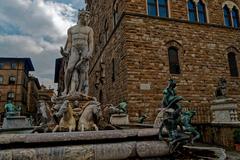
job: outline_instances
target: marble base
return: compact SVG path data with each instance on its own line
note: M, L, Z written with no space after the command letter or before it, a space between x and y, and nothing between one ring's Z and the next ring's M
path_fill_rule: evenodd
M31 127L31 125L29 119L24 116L11 116L13 117L8 117L4 118L2 128L5 129L21 128L24 128Z
M128 114L112 114L110 118L110 123L113 125L128 125L129 123L129 121Z
M225 98L221 99L217 99L212 102L211 108L213 119L212 123L236 123L240 122L238 120L237 107L237 103L230 98Z

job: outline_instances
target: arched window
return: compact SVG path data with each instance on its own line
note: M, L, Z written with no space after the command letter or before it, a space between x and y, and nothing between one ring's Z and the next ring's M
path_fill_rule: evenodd
M170 71L171 74L180 74L180 68L178 54L178 49L174 47L170 47L168 50L169 63Z
M230 71L230 75L233 77L238 77L238 69L237 64L236 57L235 53L231 52L229 53L228 54L228 59Z
M238 9L234 6L232 10L232 15L233 23L233 27L238 28L239 26L239 14Z
M192 1L194 0L189 0L188 3L188 8L189 16L189 20L192 22L196 22L197 21L196 6L194 2Z
M203 0L200 0L198 3L197 8L198 6L198 12L199 22L202 23L206 23L207 22L206 17L206 11L205 4L201 1Z
M158 0L158 4L159 8L158 7L159 11L159 16L162 17L168 17L168 0Z
M3 84L3 76L0 75L0 84Z
M147 0L148 14L149 15L153 16L157 16L157 0Z
M230 11L227 5L225 5L223 9L224 11L224 21L226 26L230 27L231 25L231 16Z

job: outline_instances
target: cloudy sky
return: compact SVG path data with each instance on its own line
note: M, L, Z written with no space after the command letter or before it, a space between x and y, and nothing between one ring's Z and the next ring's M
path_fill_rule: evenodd
M39 78L39 82L47 86L51 85L52 87L56 87L53 82L54 79L55 59L61 57L59 51L60 47L65 45L67 29L71 26L75 24L77 19L77 10L82 9L85 5L83 0L0 0L0 57L31 57L35 70L36 71L32 73Z

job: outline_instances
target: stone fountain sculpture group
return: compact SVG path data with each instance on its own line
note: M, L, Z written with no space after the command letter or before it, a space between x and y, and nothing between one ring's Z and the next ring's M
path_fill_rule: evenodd
M61 47L60 52L62 54L64 61L64 90L60 97L53 97L51 101L55 104L51 111L45 102L40 102L40 112L45 112L45 122L40 126L45 126L45 131L50 130L54 132L58 130L63 131L72 131L76 130L80 131L89 130L99 130L99 126L101 128L109 127L114 128L111 124L111 115L115 113L122 114L127 114L127 103L123 101L116 108L112 105L101 106L101 104L93 97L88 96L89 83L88 79L89 61L92 57L94 45L93 42L93 29L88 26L90 14L88 11L80 11L78 17L78 23L68 29L68 36L66 44L64 48ZM183 98L176 95L175 89L176 83L171 79L168 86L163 93L164 97L163 98L163 119L159 127L159 139L163 141L162 134L163 127L167 129L170 143L173 145L178 142L188 139L190 139L182 136L178 133L177 126L184 126L185 132L190 132L192 135L191 142L200 137L199 133L191 125L191 120L195 113L190 111L182 113L182 107L177 103ZM124 122L128 123L128 119Z
M89 60L91 59L94 47L93 40L94 33L92 28L88 26L89 22L90 14L88 11L79 11L77 24L69 28L67 34L68 35L65 47L60 49L60 52L63 57L64 63L64 90L60 97L52 97L52 101L54 104L51 111L47 103L43 101L38 103L40 104L38 108L40 109L39 113L43 113L44 121L40 126L46 131L50 130L54 132L58 130L63 131L67 130L70 131L79 130L77 131L92 130L99 130L99 121L102 120L101 124L103 124L102 108L104 108L105 113L111 114L116 113L121 113L121 105L118 107L109 106L111 107L102 107L95 97L88 96L89 85L88 78L89 64ZM106 121L110 121L106 118L110 116L105 116ZM36 129L36 131L41 130L41 127ZM110 125L106 124L105 127Z
M90 14L88 11L80 11L78 17L78 22L76 25L69 28L67 33L68 37L65 47L61 47L60 52L63 57L64 63L64 90L60 96L56 97L52 97L53 106L51 107L43 100L39 101L38 112L41 116L39 126L35 128L33 132L46 132L67 131L71 132L76 130L80 131L106 129L116 129L112 122L118 123L118 119L113 120L113 114L119 114L115 117L123 117L124 124L128 124L127 108L127 104L125 101L121 101L118 106L108 105L103 106L98 102L96 98L88 95L89 85L88 79L89 63L93 53L94 45L93 34L93 29L88 26L89 22ZM155 126L159 127L159 141L163 140L169 142L170 152L173 152L177 150L179 146L189 143L193 144L196 139L200 138L200 133L191 125L191 121L196 112L192 111L183 112L180 104L178 103L183 99L181 96L177 96L175 90L176 82L170 78L168 86L164 89L163 94L162 108L155 120ZM14 114L18 112L9 102L6 106L7 116ZM147 116L143 115L138 123L142 123ZM164 135L164 128L167 132ZM218 93L223 90L219 90Z
M88 26L89 22L90 14L88 11L80 11L78 17L78 23L75 25L69 28L67 34L68 36L66 44L64 48L61 47L60 52L63 57L64 63L64 90L60 96L56 97L52 97L53 107L49 107L45 101L39 101L38 113L41 113L40 127L35 128L34 132L61 131L72 131L76 130L80 131L91 130L97 130L107 128L116 129L111 123L111 115L115 113L120 114L127 114L127 103L123 100L116 108L112 105L101 106L95 97L88 96L89 83L88 81L89 61L92 57L94 45L93 34L93 29ZM159 127L159 139L163 141L163 128L166 128L168 135L168 139L171 145L176 148L180 143L188 141L193 142L201 136L196 129L191 124L191 120L195 113L194 111L182 112L182 107L177 103L184 98L177 96L175 91L176 83L174 80L169 80L169 85L163 92L163 110L158 114L162 115ZM186 134L180 134L188 132L192 136L186 136ZM178 126L183 129L180 133L178 130ZM128 119L124 122L128 124Z

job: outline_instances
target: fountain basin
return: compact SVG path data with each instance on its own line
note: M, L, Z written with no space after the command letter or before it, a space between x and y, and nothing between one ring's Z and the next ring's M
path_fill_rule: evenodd
M34 127L26 127L24 128L14 128L6 129L0 128L0 135L5 134L25 134L29 133L29 134L33 131Z
M159 157L164 156L169 154L169 147L166 142L157 140L158 129L130 129L126 130L115 130L76 132L67 133L65 132L54 133L32 134L18 134L0 135L0 159L8 160L19 159L31 159L35 160L42 159L46 160L55 159L63 159L61 160L70 159L95 159L121 159L134 158Z

